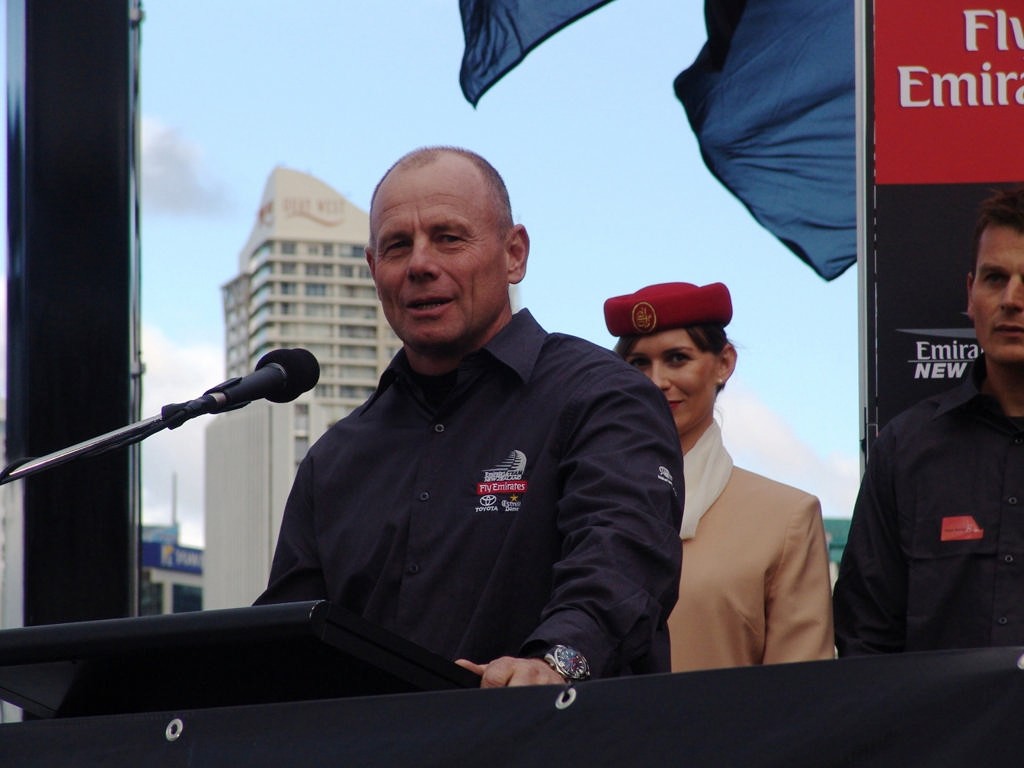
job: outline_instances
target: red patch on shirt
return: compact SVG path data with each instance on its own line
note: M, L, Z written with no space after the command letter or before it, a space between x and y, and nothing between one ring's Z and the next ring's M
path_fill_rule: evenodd
M984 535L984 530L977 523L973 516L954 516L942 518L941 541L952 541L981 540Z

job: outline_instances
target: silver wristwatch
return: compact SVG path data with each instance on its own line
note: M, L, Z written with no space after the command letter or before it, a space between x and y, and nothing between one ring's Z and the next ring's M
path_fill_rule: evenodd
M568 682L588 680L590 676L590 669L587 661L583 654L573 648L563 645L555 645L547 651L543 658L550 666Z

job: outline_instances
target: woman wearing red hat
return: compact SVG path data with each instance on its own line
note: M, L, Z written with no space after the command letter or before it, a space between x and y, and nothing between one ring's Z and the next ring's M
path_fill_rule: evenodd
M606 301L604 309L608 331L620 338L615 351L655 382L669 401L684 456L685 500L682 526L683 562L679 600L669 620L673 671L680 671L834 658L834 649L827 551L819 499L802 491L736 467L722 443L721 431L713 416L715 400L736 367L737 353L724 331L732 316L731 298L725 284L664 283Z

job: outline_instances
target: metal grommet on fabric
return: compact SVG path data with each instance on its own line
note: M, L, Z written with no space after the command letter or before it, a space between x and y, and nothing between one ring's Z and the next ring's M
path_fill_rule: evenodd
M167 725L165 729L165 739L169 742L176 741L182 734L184 727L183 721L179 718L173 718Z
M555 706L557 710L562 710L566 709L572 705L576 698L576 689L570 684L563 689L556 698Z

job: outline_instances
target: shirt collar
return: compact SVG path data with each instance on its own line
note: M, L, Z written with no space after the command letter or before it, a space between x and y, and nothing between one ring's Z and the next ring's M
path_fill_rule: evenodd
M986 370L984 354L981 354L973 364L967 377L956 387L938 396L938 407L935 412L933 418L937 418L952 410L962 408L971 403L987 397L980 390L986 376Z
M481 357L488 356L511 370L524 382L528 381L533 371L545 338L547 334L528 310L523 309L513 315L511 319L482 349L467 356L467 360L472 357L476 363ZM400 378L409 376L411 369L404 349L400 349L382 375L375 392L367 402L365 408L371 407L376 400Z
M513 315L509 323L484 346L483 350L516 373L523 382L529 381L547 334L528 310L524 309Z

